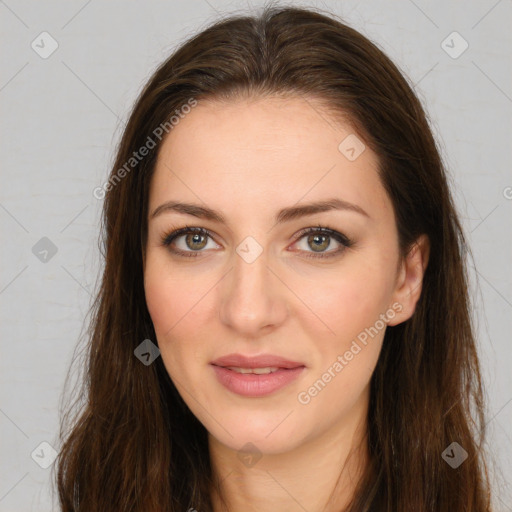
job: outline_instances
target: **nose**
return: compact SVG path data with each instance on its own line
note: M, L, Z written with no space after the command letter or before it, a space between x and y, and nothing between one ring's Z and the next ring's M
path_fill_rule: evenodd
M284 322L288 313L286 293L287 288L268 264L267 254L265 250L252 262L247 261L237 253L233 253L233 266L231 270L220 283L221 288L220 297L220 318L221 322L242 336L251 337L256 337L276 328Z

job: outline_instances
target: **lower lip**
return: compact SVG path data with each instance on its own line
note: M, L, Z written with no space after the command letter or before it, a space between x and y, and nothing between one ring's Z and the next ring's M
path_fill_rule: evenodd
M306 367L303 366L291 369L280 369L275 372L267 374L243 374L220 366L212 365L218 380L223 385L229 390L240 395L250 397L260 397L268 395L286 386L298 377Z

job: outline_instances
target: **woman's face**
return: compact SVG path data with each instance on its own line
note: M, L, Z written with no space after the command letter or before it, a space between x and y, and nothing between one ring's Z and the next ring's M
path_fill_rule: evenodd
M377 175L377 156L357 139L350 126L334 122L315 100L266 98L223 103L201 102L178 122L163 143L151 183L145 270L145 295L164 365L188 407L217 441L237 451L250 441L263 453L286 452L329 432L340 431L367 411L370 378L377 362L386 326L402 322L414 311L406 293L407 275L400 270L398 240L392 205ZM209 232L180 234L166 245L163 240L173 231L188 226ZM168 202L185 203L195 206L159 208ZM220 359L235 354L243 359ZM261 355L271 359L249 360ZM325 207L310 207L314 203L323 203Z

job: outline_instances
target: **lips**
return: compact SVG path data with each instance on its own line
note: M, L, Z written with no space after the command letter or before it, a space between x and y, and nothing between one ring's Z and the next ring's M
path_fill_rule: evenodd
M289 385L299 377L305 369L305 365L300 362L294 361L278 356L266 354L257 356L246 356L239 354L231 354L214 360L211 364L218 381L228 390L236 394L246 397L266 397Z
M270 368L271 371L277 369L292 369L306 366L303 363L286 359L279 356L268 354L264 354L256 356L245 356L241 354L230 354L219 358L211 362L212 365L228 368L249 369L266 369Z

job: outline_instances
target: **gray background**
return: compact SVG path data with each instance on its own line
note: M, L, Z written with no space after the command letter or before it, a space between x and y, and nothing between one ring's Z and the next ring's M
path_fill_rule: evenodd
M51 449L43 441L58 450L59 401L101 267L97 243L101 203L91 192L105 181L113 161L115 148L135 97L156 66L167 57L176 45L224 13L243 11L262 2L230 2L218 0L105 2L80 0L53 2L0 0L1 28L1 76L0 80L2 177L0 211L2 263L0 269L1 338L0 437L0 511L57 511L56 501L52 503L50 481L51 466L44 470L39 464L51 464ZM379 45L409 77L430 114L432 126L452 176L455 196L475 259L470 269L487 397L489 435L487 447L501 473L500 487L512 476L512 356L511 343L512 281L510 272L512 201L511 147L512 119L511 0L485 0L468 2L411 0L350 2L294 2L332 10ZM501 488L496 499L496 510L512 510L510 489ZM46 30L59 46L47 59L39 54L52 48L50 38L39 35ZM46 236L57 249L55 255L43 253ZM463 39L452 38L441 44L455 30L470 46L461 54Z

